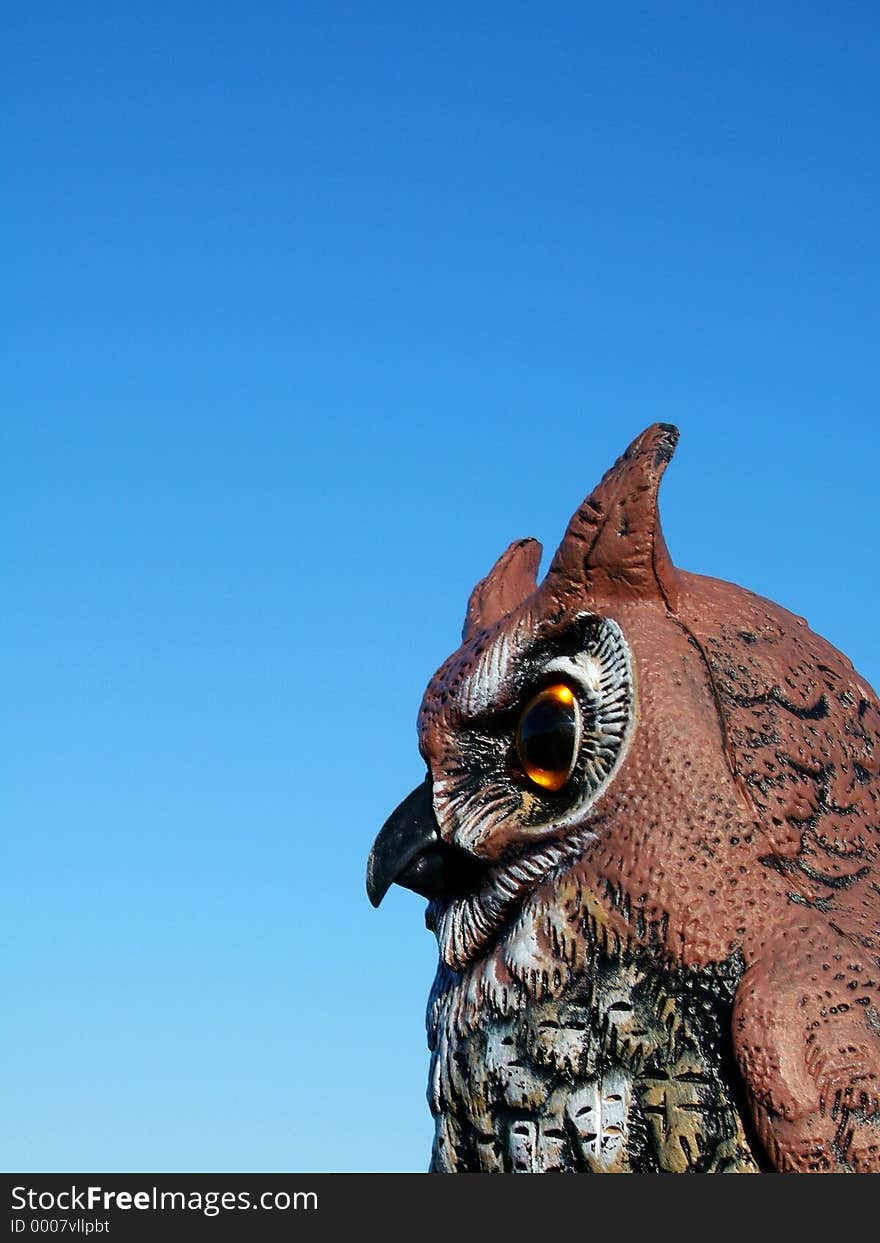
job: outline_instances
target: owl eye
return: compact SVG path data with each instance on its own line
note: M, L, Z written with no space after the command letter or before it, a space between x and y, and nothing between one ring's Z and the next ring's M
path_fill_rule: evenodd
M580 710L576 697L567 684L555 684L545 688L527 703L520 718L516 734L516 749L522 768L531 782L547 790L559 791L571 776L577 757L580 733Z

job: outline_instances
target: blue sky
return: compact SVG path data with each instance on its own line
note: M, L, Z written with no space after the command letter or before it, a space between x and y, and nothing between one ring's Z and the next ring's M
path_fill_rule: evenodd
M469 589L511 539L535 534L551 554L571 512L629 440L655 419L679 424L683 441L662 489L666 541L680 566L736 580L806 615L876 686L878 323L878 9L872 4L620 4L76 3L4 6L2 72L4 166L2 435L3 619L2 796L6 882L1 1167L10 1170L424 1170L430 1147L423 1012L436 957L417 896L396 889L376 914L362 891L365 856L382 819L422 775L413 723L425 683L456 643Z

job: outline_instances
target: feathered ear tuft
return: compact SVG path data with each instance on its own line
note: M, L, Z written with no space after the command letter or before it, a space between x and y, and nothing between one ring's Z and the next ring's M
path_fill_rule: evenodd
M572 518L543 583L542 591L556 597L575 595L600 604L614 598L643 598L660 595L671 607L677 591L677 577L662 535L657 501L660 480L674 452L680 434L675 426L657 423L648 428L629 446Z
M537 582L537 572L542 550L541 544L533 539L525 539L514 543L503 553L487 576L480 581L471 593L462 634L465 641L478 630L490 626L518 606L528 596L534 592Z

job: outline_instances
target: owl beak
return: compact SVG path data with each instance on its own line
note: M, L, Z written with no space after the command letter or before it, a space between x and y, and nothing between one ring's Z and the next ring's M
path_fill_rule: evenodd
M384 824L377 837L368 860L366 882L367 894L373 906L378 907L391 885L396 883L430 899L461 889L473 871L475 865L463 852L442 842L434 812L431 780L430 775L404 799Z

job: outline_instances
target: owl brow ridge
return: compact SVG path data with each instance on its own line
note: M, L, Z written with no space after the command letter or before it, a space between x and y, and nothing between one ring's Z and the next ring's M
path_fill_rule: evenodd
M457 706L463 719L479 718L502 707L515 688L514 679L515 666L530 644L525 639L531 638L532 618L527 616L519 618L511 629L500 630L479 654L472 670L460 683L456 695Z
M500 631L480 653L472 670L461 679L456 694L456 703L463 721L472 721L507 710L515 701L522 690L524 672L531 677L557 669L589 685L586 668L577 668L581 652L566 657L553 654L562 636L556 635L551 643L546 637L536 639L531 618L522 618L511 631ZM572 630L580 621L600 622L602 618L585 612L572 619ZM603 638L597 657L607 653L607 638Z

